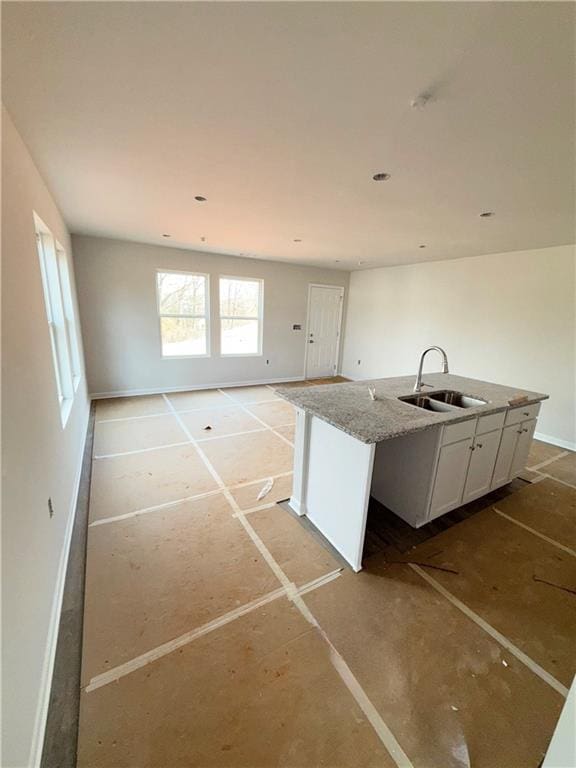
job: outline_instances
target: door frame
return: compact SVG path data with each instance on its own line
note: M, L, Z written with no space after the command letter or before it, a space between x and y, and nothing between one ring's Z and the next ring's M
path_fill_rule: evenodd
M307 314L305 330L305 344L304 371L303 380L307 379L308 350L310 319L311 300L313 288L321 288L338 289L341 293L341 298L338 320L338 334L336 352L336 370L333 375L338 375L340 358L340 352L342 332L343 308L344 307L345 287L334 284L330 284L308 283Z

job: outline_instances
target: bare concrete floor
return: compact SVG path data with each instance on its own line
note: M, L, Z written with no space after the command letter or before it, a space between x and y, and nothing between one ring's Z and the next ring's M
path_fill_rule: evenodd
M381 552L367 559L360 575L348 571L277 502L290 494L294 412L270 387L260 386L98 402L88 540L78 764L82 768L174 768L220 766L234 768L374 767L457 768L537 768L546 749L576 667L576 468L573 454L535 442L530 459L530 484L407 552Z

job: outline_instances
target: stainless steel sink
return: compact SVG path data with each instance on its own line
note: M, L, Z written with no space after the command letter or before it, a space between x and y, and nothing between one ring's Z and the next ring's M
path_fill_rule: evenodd
M487 401L469 396L457 391L447 390L430 393L427 396L431 399L457 407L462 408L467 408L474 407L486 404Z
M472 397L456 391L448 390L422 394L417 394L399 397L398 399L410 405L426 410L436 412L452 412L457 409L464 408L468 408L486 404L487 401Z
M455 407L440 401L433 400L427 395L422 395L416 394L414 395L399 397L398 399L410 405L430 411L443 413L447 412L451 412L455 410Z

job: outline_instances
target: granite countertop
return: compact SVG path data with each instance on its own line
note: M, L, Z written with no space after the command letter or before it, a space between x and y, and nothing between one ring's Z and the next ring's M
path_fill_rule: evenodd
M416 375L326 385L278 388L277 393L290 403L305 410L365 443L373 443L431 428L442 424L459 422L474 417L502 411L510 407L509 400L521 396L528 396L520 405L527 405L547 399L548 395L449 374L433 373L423 375L424 386L421 394L426 395L445 389L455 390L469 396L488 401L486 404L467 408L458 408L451 412L438 412L428 411L402 401L398 397L412 395ZM368 390L369 386L375 387L376 401L371 400Z

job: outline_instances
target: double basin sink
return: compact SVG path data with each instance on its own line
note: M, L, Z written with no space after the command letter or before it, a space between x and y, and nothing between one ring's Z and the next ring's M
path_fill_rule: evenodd
M474 407L486 404L487 401L469 396L457 391L451 390L443 390L441 391L426 393L418 393L411 395L399 397L398 399L408 404L428 411L437 412L452 412L457 409Z

